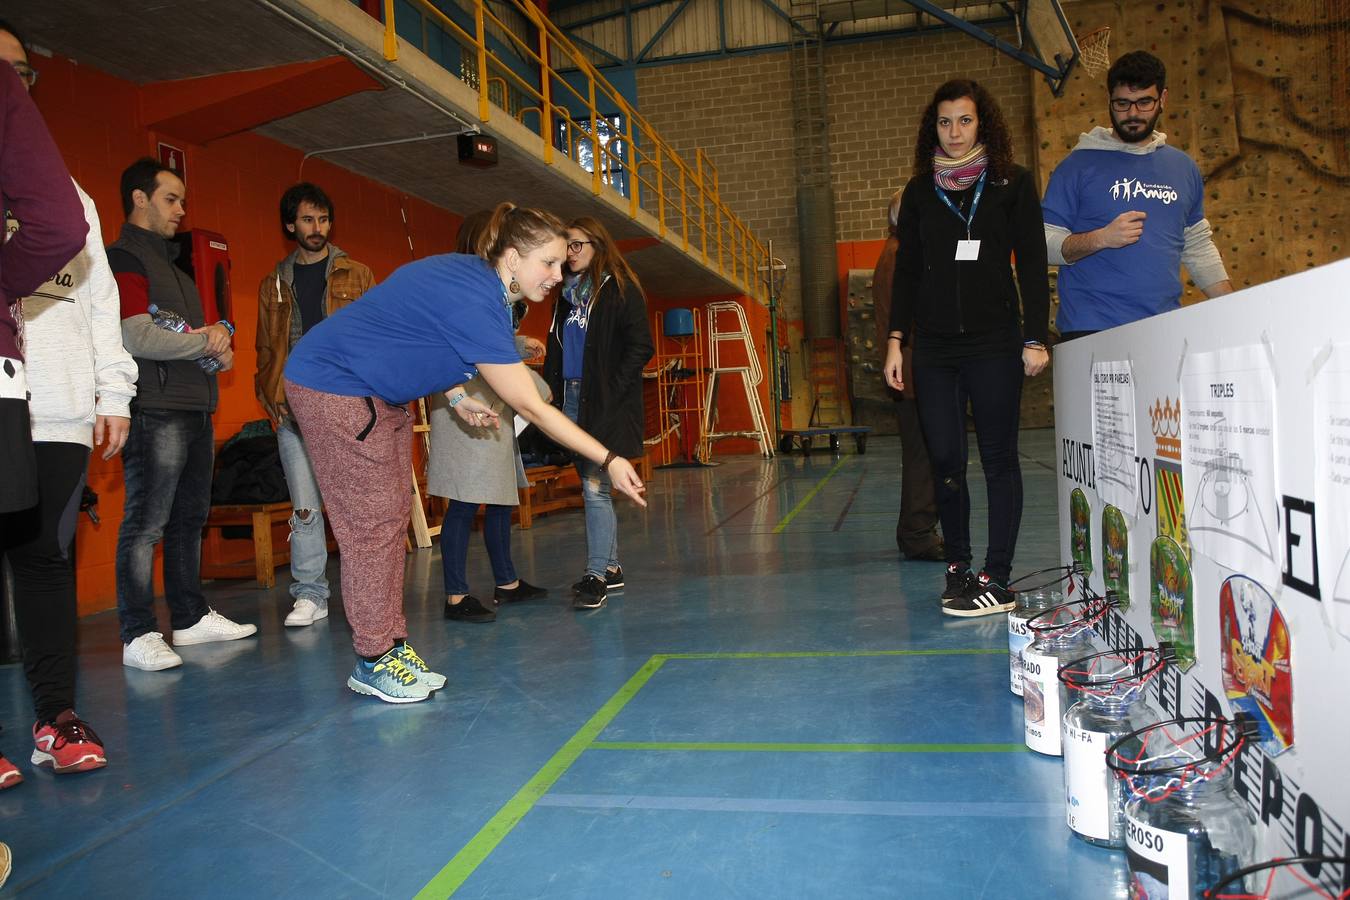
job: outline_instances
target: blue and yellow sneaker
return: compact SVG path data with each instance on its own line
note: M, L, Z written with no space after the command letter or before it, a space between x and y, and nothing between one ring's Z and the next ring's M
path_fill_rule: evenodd
M346 683L353 692L374 696L388 703L411 703L429 699L431 690L397 654L397 646L372 663L359 659Z
M431 671L425 662L406 641L396 644L392 652L410 669L414 672L418 680L433 691L443 688L447 682L445 676Z

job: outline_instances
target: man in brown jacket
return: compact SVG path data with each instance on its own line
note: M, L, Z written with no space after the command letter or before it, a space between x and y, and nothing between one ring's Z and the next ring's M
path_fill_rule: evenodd
M904 356L904 390L902 394L891 391L895 400L902 454L901 504L896 533L897 546L907 559L945 561L942 539L937 532L937 511L934 495L932 471L913 393L913 378L909 369L912 352ZM872 289L878 345L884 355L888 342L894 268L899 242L896 229L901 195L898 190L890 201L887 239L874 270Z
M279 454L293 505L290 545L293 608L284 621L286 626L306 626L328 615L329 586L326 576L327 550L321 497L303 439L288 409L283 386L283 373L290 350L314 325L360 296L375 282L369 267L353 260L327 239L334 216L333 203L318 186L302 182L288 189L280 201L280 217L284 233L298 245L260 284L258 317L256 395L277 428Z

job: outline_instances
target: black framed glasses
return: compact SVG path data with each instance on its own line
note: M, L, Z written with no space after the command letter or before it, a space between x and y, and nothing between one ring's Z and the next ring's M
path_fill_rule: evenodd
M587 240L572 240L567 245L568 252L575 254L581 252L583 246L592 244L594 242Z
M26 63L16 62L11 64L15 71L22 80L27 84L30 89L35 85L38 79L38 71L34 69Z
M1127 112L1133 107L1142 113L1149 113L1156 107L1160 98L1151 96L1132 100L1124 98L1111 98L1110 105L1114 111L1123 113Z

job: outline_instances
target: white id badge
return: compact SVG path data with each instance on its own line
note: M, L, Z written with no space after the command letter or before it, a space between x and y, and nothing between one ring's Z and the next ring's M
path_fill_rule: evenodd
M979 255L980 240L958 240L955 255L955 260L960 261L973 261L978 259Z

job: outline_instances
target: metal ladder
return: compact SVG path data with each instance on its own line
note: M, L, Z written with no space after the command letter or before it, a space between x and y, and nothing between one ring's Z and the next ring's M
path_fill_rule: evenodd
M706 308L710 366L704 410L702 442L703 448L702 459L711 459L711 445L713 441L729 437L749 438L757 441L761 455L767 459L773 456L772 444L758 389L763 376L743 308L735 301L721 301L708 304ZM722 375L740 375L750 412L753 430L727 431L714 431L719 383ZM747 361L745 365L723 365L721 345L727 342L737 342L743 350ZM722 318L734 315L735 330L722 330Z

